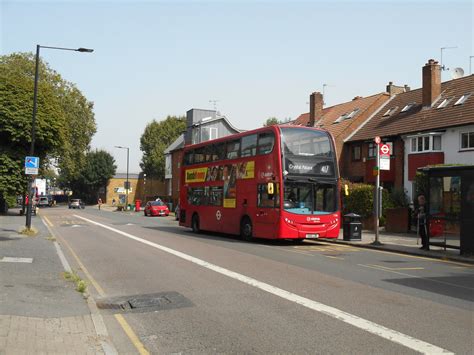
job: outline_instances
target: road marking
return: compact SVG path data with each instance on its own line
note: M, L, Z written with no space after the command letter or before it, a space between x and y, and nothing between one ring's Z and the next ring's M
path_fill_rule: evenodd
M84 273L94 287L96 289L100 296L105 297L106 293L105 292L102 288L95 280L81 261L77 255L73 250L67 241L63 238L62 237L62 241L66 246L69 250Z
M344 258L340 257L325 255L324 254L325 257L334 259L345 260Z
M429 278L413 275L400 272L387 268L378 265L366 264L368 265L362 264L356 264L359 266L375 269L393 273L408 277L421 279L436 283L447 285L459 288L461 288L474 291L474 288L472 288L455 284L447 282L436 280Z
M413 270L423 270L426 268L420 267L408 267L392 268L380 265L371 265L374 266L378 266L378 267L392 271L396 271Z
M119 324L121 325L125 332L139 352L139 354L146 355L150 354L145 348L135 333L126 321L124 317L120 314L116 314L114 315Z
M114 228L80 216L74 215L88 222L119 234L128 238L139 242L176 256L180 258L221 274L279 297L303 306L354 326L388 340L419 352L427 354L440 353L452 353L447 350L378 324L341 310L298 295L255 279L224 268L195 257L138 237Z
M360 251L364 250L374 252L388 254L393 255L397 255L408 258L412 258L425 260L433 262L445 263L462 266L469 268L474 268L474 265L466 263L453 261L449 260L438 259L420 256L414 255L410 255L394 251L390 251L378 250L371 248L363 248L355 246L335 243L336 242L324 242L318 241L317 243L328 245L332 245L336 244L343 247L352 248L358 249Z
M0 262L20 263L31 263L33 262L33 258L14 257L13 257L4 257L0 259Z
M121 315L115 315L117 320L124 330L133 344L137 349L139 353L144 355L149 353L131 328L126 321ZM92 276L76 254L71 247L67 241L62 238L62 242L65 244L88 279L101 297L105 297L107 295L103 289L98 283ZM121 316L120 320L117 316Z
M44 220L49 227L53 227L53 225L51 221L45 216L40 217Z

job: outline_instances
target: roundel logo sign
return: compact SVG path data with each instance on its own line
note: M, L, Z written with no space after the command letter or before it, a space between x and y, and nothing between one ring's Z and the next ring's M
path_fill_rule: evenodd
M216 214L216 218L217 220L221 220L222 215L220 210L217 210Z
M391 155L390 154L390 146L387 144L382 144L380 147L380 155L385 156Z

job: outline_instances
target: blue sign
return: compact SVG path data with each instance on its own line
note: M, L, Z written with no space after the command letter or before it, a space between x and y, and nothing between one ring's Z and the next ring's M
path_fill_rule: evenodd
M25 168L34 168L38 169L39 167L39 157L33 157L27 156L25 159Z

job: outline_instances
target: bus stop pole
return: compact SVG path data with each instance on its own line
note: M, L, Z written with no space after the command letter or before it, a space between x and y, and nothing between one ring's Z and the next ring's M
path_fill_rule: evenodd
M380 143L376 143L376 172L377 172L376 176L375 199L375 239L373 243L371 244L376 245L381 245L381 244L379 240L379 219L381 207L380 204L380 193L379 195L380 187Z

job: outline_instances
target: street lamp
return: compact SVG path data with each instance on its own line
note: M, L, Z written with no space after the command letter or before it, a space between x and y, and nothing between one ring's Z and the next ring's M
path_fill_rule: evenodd
M115 148L123 149L127 149L127 164L126 181L125 185L126 195L126 210L128 207L128 196L130 187L129 178L129 147L119 146L115 146Z
M34 90L33 112L32 117L31 140L30 152L30 156L34 156L34 147L35 143L36 127L37 97L38 88L39 72L39 60L40 48L53 49L60 50L75 51L79 52L92 53L94 49L83 48L71 49L73 48L54 47L37 45L36 48L35 69ZM26 228L31 230L31 223L32 201L33 200L32 187L33 178L31 177L29 180L28 189L27 194L28 192L29 199L27 207L26 220Z

